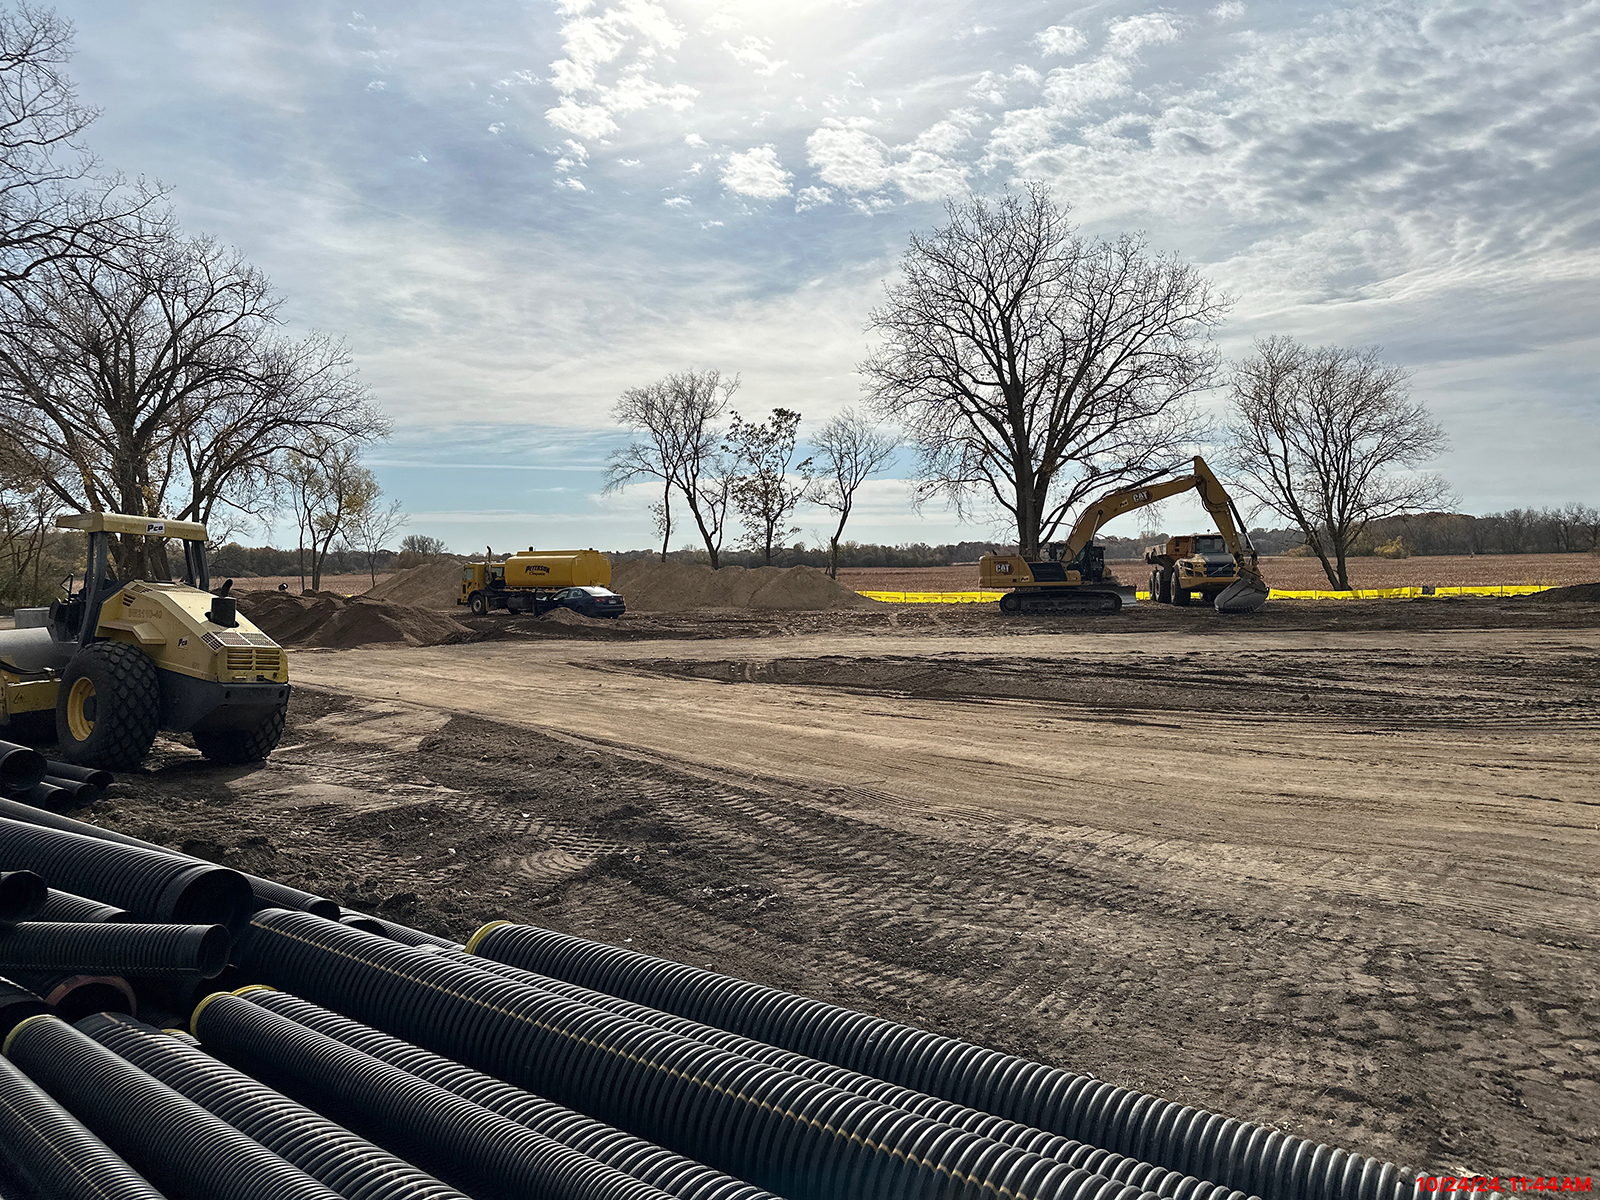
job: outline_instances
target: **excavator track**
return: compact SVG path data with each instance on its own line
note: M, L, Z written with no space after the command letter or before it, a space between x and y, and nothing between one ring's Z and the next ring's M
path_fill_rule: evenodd
M1020 589L1007 593L998 601L1002 612L1012 615L1057 614L1113 614L1121 611L1124 604L1123 596L1117 591L1087 587L1028 590Z

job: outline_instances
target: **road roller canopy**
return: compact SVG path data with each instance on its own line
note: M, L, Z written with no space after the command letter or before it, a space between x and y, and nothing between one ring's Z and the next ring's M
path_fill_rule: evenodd
M101 532L205 542L208 537L205 526L201 523L101 512L59 515L55 526L61 530L72 530L93 533Z

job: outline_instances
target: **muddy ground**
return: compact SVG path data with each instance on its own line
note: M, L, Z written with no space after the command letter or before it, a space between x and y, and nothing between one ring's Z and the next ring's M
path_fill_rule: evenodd
M291 727L268 765L215 769L177 741L161 741L146 773L125 778L93 819L461 939L493 917L529 921L800 991L1436 1172L1543 1175L1593 1172L1600 1146L1600 606L1506 600L1273 605L1248 620L1144 605L1117 618L1002 619L990 607L885 608L859 613L687 613L573 626L488 618L473 645L295 653Z

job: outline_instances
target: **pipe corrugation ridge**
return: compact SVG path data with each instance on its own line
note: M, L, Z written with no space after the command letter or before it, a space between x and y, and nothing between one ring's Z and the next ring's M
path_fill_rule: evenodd
M105 841L183 858L196 863L205 861L119 832L0 797L0 817ZM277 907L313 913L337 921L340 907L335 901L255 875L240 873L249 885L256 907ZM47 882L59 882L53 878Z
M9 1061L0 1057L0 1146L22 1175L48 1200L164 1200L160 1192Z
M443 949L464 950L463 944L440 936L428 933L376 916L371 917L381 928L382 934L390 939L409 946L433 946Z
M47 890L44 904L36 915L36 919L44 921L106 922L133 923L136 918L126 910L71 893L52 888Z
M5 1055L127 1161L161 1189L228 1200L340 1200L336 1193L218 1118L130 1064L73 1027L52 1016L40 1016L16 1027L3 1047Z
M392 1154L194 1047L184 1044L157 1029L128 1018L100 1014L76 1023L82 1032L334 1190L346 1200L376 1200L402 1196L407 1200L467 1200L465 1195Z
M253 905L249 884L239 872L162 850L127 845L62 829L0 817L0 866L32 869L63 889L126 909L148 920L227 925L231 931L241 929Z
M515 1200L531 1197L553 1200L669 1200L664 1192L391 1065L236 996L219 993L208 997L195 1012L192 1029L203 1045L289 1080L319 1098L319 1105L331 1103L359 1115L380 1143L401 1144L425 1158L441 1175L477 1194L487 1191ZM326 928L368 938L373 936L318 920Z
M913 1090L662 1011L476 955L442 950L435 952L472 967L660 1027L707 1044L769 1064L980 1135L1175 1200L1258 1200L1228 1188L1107 1151L1094 1145L1047 1132Z
M1395 1165L1135 1091L791 993L537 927L495 923L479 931L467 948L479 954L666 1011L921 1091L1269 1200L1400 1200L1414 1190L1414 1179Z
M240 990L240 997L368 1054L631 1175L683 1200L778 1200L771 1193L534 1094L393 1037L286 992L257 987Z
M19 968L27 970L149 978L211 978L226 966L231 940L224 925L205 925L44 922L26 922L0 928L0 969Z
M859 1192L862 1179L872 1183L862 1195L993 1197L999 1188L1013 1200L1139 1200L1152 1194L629 1019L481 972L430 951L407 948L346 927L282 911L256 913L242 947L241 970L539 1093L794 1200L832 1200Z

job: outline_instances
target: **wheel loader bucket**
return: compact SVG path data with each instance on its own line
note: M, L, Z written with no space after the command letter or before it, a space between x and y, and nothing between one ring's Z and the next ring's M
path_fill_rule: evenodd
M1218 613L1235 614L1254 612L1266 602L1269 596L1269 588L1259 580L1248 578L1242 578L1227 588L1216 597L1214 604Z

